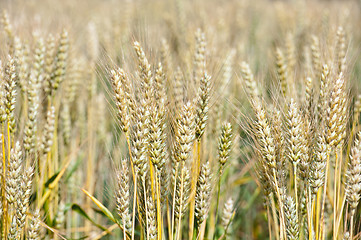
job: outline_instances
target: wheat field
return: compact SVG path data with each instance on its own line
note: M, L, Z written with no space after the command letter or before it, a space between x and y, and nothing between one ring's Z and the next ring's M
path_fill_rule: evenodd
M355 0L273 0L61 0L2 0L0 7L0 239L9 240L69 239L182 240L270 239L275 240L346 240L361 239L361 75L361 1Z

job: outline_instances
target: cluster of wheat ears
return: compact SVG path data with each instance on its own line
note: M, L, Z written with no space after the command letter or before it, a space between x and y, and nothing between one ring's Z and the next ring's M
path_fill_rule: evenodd
M91 0L87 9L80 9L82 4L69 1L37 4L27 3L21 18L14 7L22 3L15 0L1 16L0 114L0 239L8 240L27 239L144 239L149 240L214 239L348 239L361 239L361 209L359 202L361 195L361 131L360 127L361 95L357 91L360 64L356 44L361 41L361 32L357 32L360 5L356 1L328 2L226 1L223 5L216 1L123 1L124 11L118 11L119 2ZM58 28L52 23L42 25L44 18L56 13ZM34 12L40 15L30 21ZM89 20L84 28L84 18Z

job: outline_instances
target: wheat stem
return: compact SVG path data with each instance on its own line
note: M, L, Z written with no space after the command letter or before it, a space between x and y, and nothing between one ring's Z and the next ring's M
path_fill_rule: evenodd
M327 146L327 156L326 167L325 178L325 182L323 192L322 202L321 209L321 217L320 224L319 222L320 227L319 231L317 235L317 239L321 239L321 234L323 234L324 222L324 211L326 199L327 192L328 176L329 169L330 165L330 148L331 147Z
M181 237L181 221L183 209L183 201L184 179L184 161L182 161L181 168L181 177L180 194L180 205L179 207L180 209L178 221L178 227L176 231L177 232L176 239L177 240Z
M175 170L173 190L173 197L172 210L172 214L171 231L171 237L173 237L169 240L173 240L174 228L175 222L174 224L175 218L175 204L176 196L175 198L176 192L177 181L178 175L177 177L178 171L179 162L177 161L176 163Z

